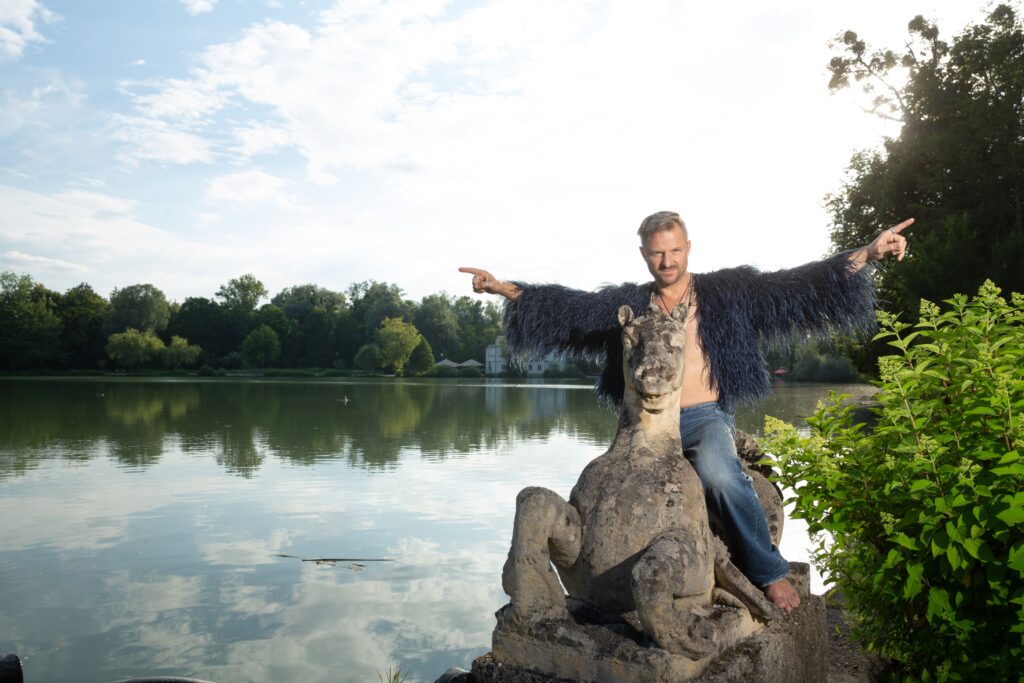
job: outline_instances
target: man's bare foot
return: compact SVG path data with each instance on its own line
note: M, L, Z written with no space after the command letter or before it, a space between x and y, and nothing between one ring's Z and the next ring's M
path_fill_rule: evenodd
M800 604L800 597L787 579L784 578L776 582L768 585L762 589L767 597L775 606L788 612L790 612Z

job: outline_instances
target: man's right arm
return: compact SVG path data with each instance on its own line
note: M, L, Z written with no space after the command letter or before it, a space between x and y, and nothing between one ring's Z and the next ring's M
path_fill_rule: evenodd
M468 267L460 267L458 271L473 274L472 283L474 292L479 293L487 293L500 295L509 300L514 301L518 299L521 293L521 289L517 285L499 280L486 270Z
M556 350L567 351L574 354L606 351L609 344L617 344L620 328L617 317L618 306L630 304L638 314L646 310L649 302L649 289L647 285L625 284L618 286L607 286L595 291L582 291L558 285L542 285L500 281L486 270L462 267L458 270L473 275L473 288L475 292L497 294L507 299L503 304L503 327L509 347L513 352L542 354Z

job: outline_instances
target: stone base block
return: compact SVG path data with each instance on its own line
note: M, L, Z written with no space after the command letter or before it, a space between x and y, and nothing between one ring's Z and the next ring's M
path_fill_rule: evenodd
M584 603L571 599L567 601L573 620L548 620L534 623L526 636L503 620L508 605L497 612L498 624L492 636L492 652L474 661L472 672L477 681L491 683L548 683L556 681L630 682L641 681L653 683L687 681L706 683L729 683L733 681L756 683L819 683L826 678L827 629L825 604L821 597L806 594L807 583L796 566L792 579L802 596L801 606L782 620L769 623L748 638L716 656L694 661L659 648L626 619L598 612Z

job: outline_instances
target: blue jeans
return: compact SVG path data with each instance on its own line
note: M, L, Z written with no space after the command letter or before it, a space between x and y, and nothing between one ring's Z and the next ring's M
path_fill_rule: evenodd
M733 562L756 586L763 587L786 577L789 572L789 565L771 541L769 529L751 480L743 471L735 446L735 422L732 414L724 412L716 401L683 408L680 412L680 430L683 453L694 468L703 485L709 513L719 518L725 531L724 541L729 549Z

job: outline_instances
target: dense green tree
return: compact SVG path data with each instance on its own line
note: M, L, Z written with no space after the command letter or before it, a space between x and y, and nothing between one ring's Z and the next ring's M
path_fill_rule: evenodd
M203 348L208 357L219 358L236 349L231 343L231 334L229 328L229 319L225 309L213 300L201 297L188 297L171 318L168 327L168 332L172 335L180 336Z
M441 293L426 296L422 299L413 316L413 321L419 331L427 340L435 355L442 358L448 358L454 355L458 355L460 330L459 319L456 314L452 299L449 295Z
M60 345L67 367L76 368L88 368L96 366L104 360L105 339L103 335L103 322L109 310L109 303L87 284L83 283L67 290L58 303L57 312L61 322Z
M284 340L294 332L296 325L295 321L289 318L285 312L279 307L273 304L266 304L259 308L257 315L257 325L266 325L272 328L277 334L280 340Z
M333 334L336 364L347 365L352 364L354 356L362 345L364 337L362 327L357 321L351 309L346 309L336 317Z
M370 372L374 371L380 368L382 364L380 359L381 355L379 346L376 344L366 344L360 348L354 357L353 362L354 366L365 371Z
M414 325L404 322L398 318L386 318L381 322L378 332L378 345L380 349L380 364L384 367L393 367L397 375L402 375L404 367L412 353L419 343L422 337Z
M459 323L459 340L458 361L462 362L469 359L475 359L482 362L485 356L486 346L493 343L500 330L500 314L497 308L491 303L484 304L480 300L463 295L454 301L454 310Z
M264 285L253 274L245 274L230 280L219 288L215 296L228 310L246 313L254 312L260 300L266 297L268 293Z
M334 323L331 313L317 306L309 312L301 331L301 336L305 352L302 358L302 364L307 367L334 367L334 348L333 337Z
M120 332L130 328L145 332L160 332L167 328L170 316L169 304L163 292L151 284L136 284L120 289L114 289L110 297L110 312L106 327L107 332Z
M225 346L232 349L238 349L246 335L258 325L256 310L259 301L267 296L267 291L263 284L252 274L246 274L230 280L217 291L215 298L219 300L225 319L222 326Z
M410 302L403 300L403 291L397 285L369 280L351 285L349 291L353 313L355 320L362 324L365 340L370 341L377 331L385 318L400 318L409 322L414 305Z
M421 336L420 341L412 352L404 368L404 374L408 376L420 376L429 373L434 369L436 361L431 346L426 338Z
M275 331L269 325L261 325L248 334L242 343L241 352L246 361L262 368L277 358L280 354L281 348L279 339Z
M59 337L61 326L57 312L59 305L60 295L33 281L29 275L18 275L11 271L1 271L0 276L0 369L14 370L53 367L60 366L62 359Z
M320 308L331 314L339 314L349 307L344 293L337 292L312 284L305 284L286 288L272 298L271 303L281 309L291 319L302 323L315 308Z
M177 369L182 366L189 367L194 365L198 360L202 352L201 346L188 344L187 339L177 336L172 336L170 342L163 351L163 361L165 366L173 369Z
M938 26L918 16L908 24L909 40L901 50L872 50L854 31L847 31L835 42L836 54L829 65L832 91L858 84L872 97L871 112L903 123L898 136L885 139L880 149L857 152L849 165L847 182L827 200L833 217L832 241L840 250L866 243L883 227L913 215L919 223L910 232L910 256L897 266L881 271L880 299L916 318L919 299L944 300L956 292L973 291L988 277L1010 291L1024 291L1024 32L1017 11L1002 3L981 22L968 26L950 43L940 38ZM905 70L905 83L897 77Z
M151 331L141 331L134 328L129 328L123 332L110 335L105 349L108 356L122 367L129 369L134 369L142 366L162 354L165 344Z

